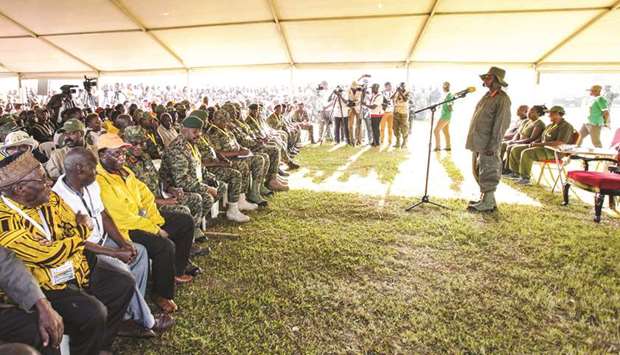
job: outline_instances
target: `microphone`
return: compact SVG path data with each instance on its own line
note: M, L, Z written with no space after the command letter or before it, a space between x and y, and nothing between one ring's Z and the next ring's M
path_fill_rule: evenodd
M473 87L468 87L467 89L460 91L453 95L456 97L460 97L464 96L469 93L472 93L476 91L476 88L472 86Z

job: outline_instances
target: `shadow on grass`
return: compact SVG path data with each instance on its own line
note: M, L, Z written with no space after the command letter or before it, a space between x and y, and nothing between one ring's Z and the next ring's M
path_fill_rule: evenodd
M334 174L337 170L339 168L347 163L350 157L359 151L360 147L345 146L338 148L340 149L333 150L334 146L330 144L323 144L323 145L308 147L304 148L302 153L298 156L297 161L303 168L308 169L307 175L311 178L313 183L320 183L324 181Z
M358 175L366 178L373 170L378 176L378 180L382 183L387 184L391 183L398 174L401 163L407 159L409 153L404 150L380 151L379 148L374 147L369 149L362 154L353 162L348 167L338 179L340 181L347 181L353 175Z
M441 153L436 152L436 158L444 168L448 176L452 181L450 185L450 189L456 192L461 192L461 186L464 180L464 177L457 165L454 162L450 153L448 153L442 158L440 158Z

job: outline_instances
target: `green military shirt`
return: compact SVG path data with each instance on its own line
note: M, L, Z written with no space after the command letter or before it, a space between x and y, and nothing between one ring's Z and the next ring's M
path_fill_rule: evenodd
M589 113L588 122L593 125L598 126L603 126L604 122L603 112L608 110L608 104L607 100L603 97L599 95L592 103L589 109Z
M217 151L222 151L227 152L240 150L241 148L238 142L233 134L229 132L223 130L217 127L213 126L208 131L209 137L209 141L213 147Z
M545 129L545 124L542 119L538 118L536 121L532 121L528 119L528 130L527 134L522 134L522 137L533 138L537 139L541 136ZM539 132L539 136L535 137L533 135L537 128Z
M282 130L286 127L285 126L284 122L281 116L274 113L273 113L267 118L267 122L270 127L276 130Z
M159 175L158 171L149 157L142 157L139 159L130 155L127 162L128 167L132 170L136 177L146 185L156 198L163 198L161 191L160 184Z
M565 120L563 119L557 124L552 123L547 126L544 131L543 134L542 142L547 142L560 141L566 144L569 143L573 133L575 131L572 125Z
M205 162L214 162L219 161L219 160L215 151L211 146L206 138L204 136L199 138L195 145L198 149L200 153L202 161Z
M202 178L202 173L200 153L196 147L189 142L181 133L180 135L172 141L162 157L159 173L161 181L173 187L181 188L186 191L193 192L197 192L201 184L201 182L198 177Z

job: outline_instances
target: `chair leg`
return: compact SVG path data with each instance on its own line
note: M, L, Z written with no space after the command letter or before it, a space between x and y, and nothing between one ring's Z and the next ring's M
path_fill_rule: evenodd
M595 201L594 205L595 209L595 215L594 220L597 224L598 223L600 222L601 218L602 207L604 203L605 195L599 194L601 193L596 193L595 196Z
M563 206L567 206L569 203L569 194L570 186L572 186L568 183L565 183L563 187Z
M547 163L543 163L541 168L539 176L537 180L537 185L540 185L540 183L542 179L543 175L548 164Z

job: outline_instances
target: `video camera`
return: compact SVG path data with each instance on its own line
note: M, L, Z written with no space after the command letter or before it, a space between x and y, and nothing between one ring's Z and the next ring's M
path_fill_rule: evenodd
M78 85L62 85L60 88L61 92L64 94L70 95L71 94L76 94Z
M86 76L84 76L85 81L84 79L83 84L84 88L89 94L93 87L97 87L97 78L89 78Z
M341 95L344 91L344 90L341 86L337 86L336 89L334 89L333 93L339 95Z

